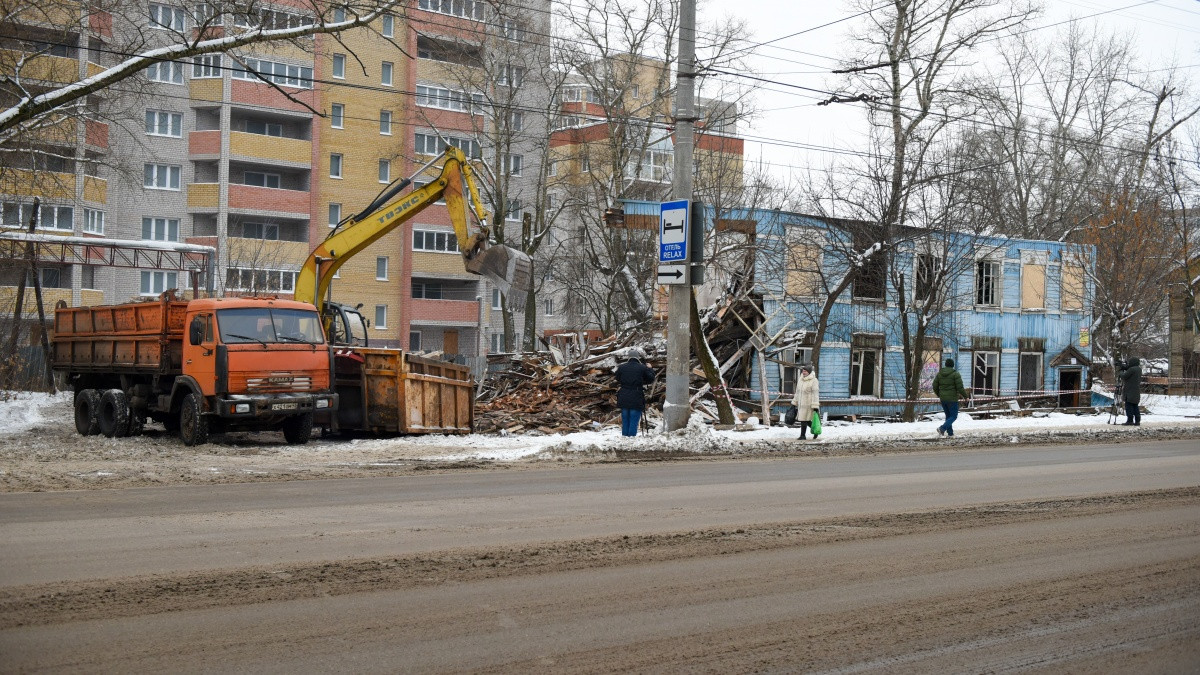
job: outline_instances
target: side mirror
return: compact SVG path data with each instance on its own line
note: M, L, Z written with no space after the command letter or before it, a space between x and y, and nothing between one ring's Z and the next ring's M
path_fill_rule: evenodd
M189 343L194 346L202 344L204 336L204 321L199 317L195 317L190 324L189 329Z

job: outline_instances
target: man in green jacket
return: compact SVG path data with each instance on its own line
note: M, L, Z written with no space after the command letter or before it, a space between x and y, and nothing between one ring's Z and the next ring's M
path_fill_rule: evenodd
M967 393L964 388L961 375L954 367L954 359L946 358L945 365L935 376L932 383L933 392L939 397L945 416L945 422L937 428L938 434L953 437L954 433L952 426L958 415L959 405L959 399L968 397Z

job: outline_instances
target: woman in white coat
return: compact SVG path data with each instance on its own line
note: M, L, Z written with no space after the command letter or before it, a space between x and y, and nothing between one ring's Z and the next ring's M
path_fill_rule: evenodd
M794 398L792 402L797 410L797 419L801 424L801 433L800 440L806 440L808 431L814 412L819 410L819 382L813 371L813 365L805 364L800 367L801 375L796 385ZM819 433L813 433L814 440L819 437Z

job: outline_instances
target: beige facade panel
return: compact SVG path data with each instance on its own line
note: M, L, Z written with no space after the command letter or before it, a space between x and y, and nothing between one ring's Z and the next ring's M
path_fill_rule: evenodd
M217 78L207 78L205 79L189 79L189 90L191 99L218 102L223 101L223 83L221 79Z
M274 241L229 237L230 262L233 266L245 266L249 264L258 267L274 269L279 268L299 268L307 258L309 251L308 242Z
M0 174L0 193L18 195L29 198L38 197L46 200L63 201L73 201L75 194L75 174L43 171L37 172L25 169L4 169Z
M1084 290L1084 275L1083 268L1077 265L1062 264L1062 286L1061 309L1068 311L1079 311L1083 310Z
M0 50L0 63L15 64L22 58L26 59L20 70L20 76L23 81L38 81L65 84L74 82L79 79L79 68L78 61L73 58L45 55L31 56L27 53L10 50Z
M217 209L219 204L220 185L216 183L191 183L186 186L187 194L187 204L189 209Z
M107 180L90 176L85 176L84 181L83 196L84 200L101 204L107 204Z
M427 274L432 274L442 277L451 277L463 279L475 279L479 278L465 271L462 256L458 254L412 251L412 271L414 275Z
M261 159L276 162L283 162L296 166L311 166L312 148L312 141L233 131L230 134L230 152L233 157Z
M68 305L72 305L72 293L70 289L50 288L43 288L41 292L43 310L47 316L52 318L54 305L61 300ZM26 317L36 318L38 314L36 295L32 286L27 286L24 293L22 314ZM0 291L0 307L11 308L16 304L17 286L1 286Z

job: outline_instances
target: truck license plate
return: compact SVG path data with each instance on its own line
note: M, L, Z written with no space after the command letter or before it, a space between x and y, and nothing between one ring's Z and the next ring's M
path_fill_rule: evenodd
M272 405L272 410L294 410L298 408L298 404L293 402L294 403L277 403Z

